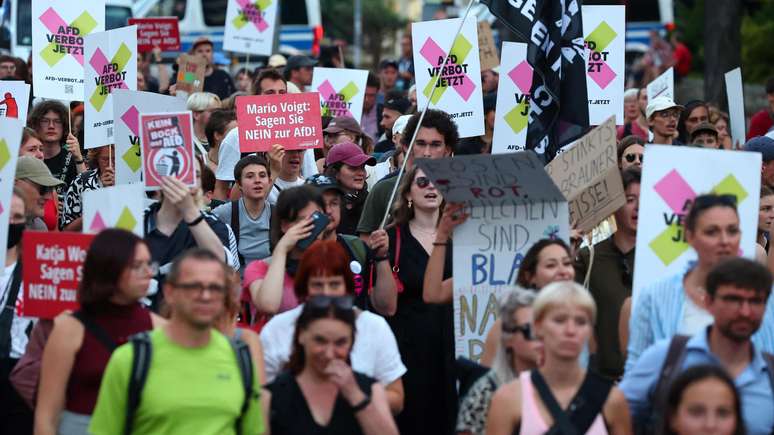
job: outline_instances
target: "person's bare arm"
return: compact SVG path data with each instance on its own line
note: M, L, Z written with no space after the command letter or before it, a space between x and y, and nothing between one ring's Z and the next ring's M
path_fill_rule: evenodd
M264 388L261 392L261 402L263 410L264 420L264 424L265 430L264 435L270 435L271 432L270 427L270 418L269 420L271 405L271 392L267 389Z
M480 364L490 368L496 355L497 350L499 346L502 330L502 323L501 319L496 319L493 325L488 332L484 344L484 351L481 358Z
M393 415L398 415L403 410L405 393L403 387L402 378L398 378L398 379L385 386L385 391L390 410Z
M399 435L398 429L389 407L384 387L378 383L373 383L371 389L371 403L363 409L356 413L355 416L362 430L364 435ZM357 405L360 401L352 401L349 405Z
M83 341L84 329L80 322L69 314L65 313L55 318L54 327L49 337L43 352L40 375L40 381L34 423L36 435L56 435L59 419L66 402L66 389L76 355Z
M610 429L610 435L629 435L633 434L632 425L628 404L624 395L617 387L613 386L609 393L603 409L604 418Z
M260 383L264 383L266 380L266 376L264 366L264 360L262 347L259 335L250 329L242 328L242 338L249 347L251 355L254 365L255 371L259 376Z
M629 323L631 315L631 305L632 301L631 296L625 299L622 305L619 316L619 344L623 359L626 360L629 334Z
M201 212L196 206L192 195L188 187L181 181L173 177L163 177L161 183L162 191L164 195L164 201L170 201L179 211L184 222L191 222L195 220L200 216ZM199 248L207 249L220 258L226 260L226 255L224 249L224 245L206 221L202 220L197 224L188 227Z
M376 271L376 279L373 290L370 297L375 310L380 314L386 316L393 316L397 310L397 302L398 298L396 286L389 260L389 239L385 230L381 229L371 233L369 245L377 259L375 267Z
M452 301L453 295L453 279L443 280L443 275L445 264L446 252L452 234L455 228L466 221L468 215L463 212L463 204L454 203L450 203L445 206L437 231L432 251L426 267L423 284L423 300L427 303L448 303Z
M486 430L486 435L511 435L514 429L521 419L521 395L520 386L518 381L514 381L499 388L495 393L491 401L487 417Z

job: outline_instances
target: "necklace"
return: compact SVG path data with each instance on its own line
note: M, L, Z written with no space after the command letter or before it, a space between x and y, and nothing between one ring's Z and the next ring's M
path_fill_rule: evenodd
M410 225L411 229L417 233L422 236L435 236L437 232L437 228L434 228L430 231L421 228L416 224L412 221L411 220Z

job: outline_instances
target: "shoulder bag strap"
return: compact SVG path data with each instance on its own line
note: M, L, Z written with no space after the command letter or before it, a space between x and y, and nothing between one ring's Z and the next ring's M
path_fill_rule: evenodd
M539 395L541 400L551 414L554 421L554 426L546 433L554 433L564 435L578 435L578 433L572 424L567 414L563 411L553 395L541 374L534 368L530 375L532 383Z
M116 349L117 345L107 332L101 327L89 316L82 310L78 310L71 315L81 322L86 330L95 338L111 353Z
M245 264L244 256L239 251L240 229L240 221L239 200L231 200L231 218L230 223L236 242L237 249L237 253L240 264L240 266L244 266Z
M666 396L671 382L677 373L684 359L686 346L690 337L686 335L675 335L672 339L655 387L653 395L651 398L653 404L652 409L652 415L647 428L643 427L635 432L639 433L655 433L662 430L663 411L665 408Z
M129 339L133 349L133 354L132 365L128 389L128 397L124 428L124 435L129 435L132 433L135 415L140 403L142 391L146 382L152 355L152 346L148 331L134 335Z
M9 279L6 291L7 296L5 305L1 308L0 315L0 357L6 357L10 355L12 340L12 335L11 331L15 310L16 303L21 285L22 275L22 270L21 261L16 262L11 279Z
M253 388L253 362L249 347L246 342L238 338L231 338L230 342L235 354L244 392L244 400L241 409L240 414L235 423L236 434L240 435L242 432L242 422L247 411L252 397L254 393Z
M585 434L602 411L610 391L613 385L612 381L601 376L590 370L586 376L578 392L569 406L570 416L572 423L579 433Z

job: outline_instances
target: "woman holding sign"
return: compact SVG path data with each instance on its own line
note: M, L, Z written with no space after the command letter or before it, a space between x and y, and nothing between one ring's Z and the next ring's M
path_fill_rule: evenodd
M397 339L400 352L408 371L403 378L405 394L404 410L397 418L400 434L448 434L453 432L457 405L456 380L454 373L453 313L451 304L427 304L423 299L423 277L436 237L436 228L439 220L442 197L421 169L415 168L405 174L397 191L393 225L387 230L390 243L389 257L392 264L398 292L398 307L395 315L387 319ZM450 250L445 257L444 279L450 282L452 267Z
M146 295L151 277L157 272L146 243L132 233L117 229L106 229L94 238L83 263L83 275L76 295L81 308L74 313L63 313L54 320L54 328L43 352L39 390L35 415L35 433L39 435L53 435L57 433L72 435L86 433L96 401L103 373L113 350L134 334L160 326L165 320L147 310L139 301Z

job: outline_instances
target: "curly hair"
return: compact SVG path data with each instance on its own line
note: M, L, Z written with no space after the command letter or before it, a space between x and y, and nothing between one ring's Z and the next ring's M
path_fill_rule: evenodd
M440 110L428 109L422 121L421 127L430 128L435 128L444 138L444 144L449 150L454 150L459 140L459 134L457 126L448 113ZM409 120L404 130L401 142L404 147L408 146L418 126L419 120L421 113L415 113Z
M33 109L28 118L28 126L39 133L40 123L46 114L53 111L60 119L62 123L63 137L59 140L63 141L70 133L68 118L68 110L66 106L60 102L55 100L48 100L40 103L33 107Z

